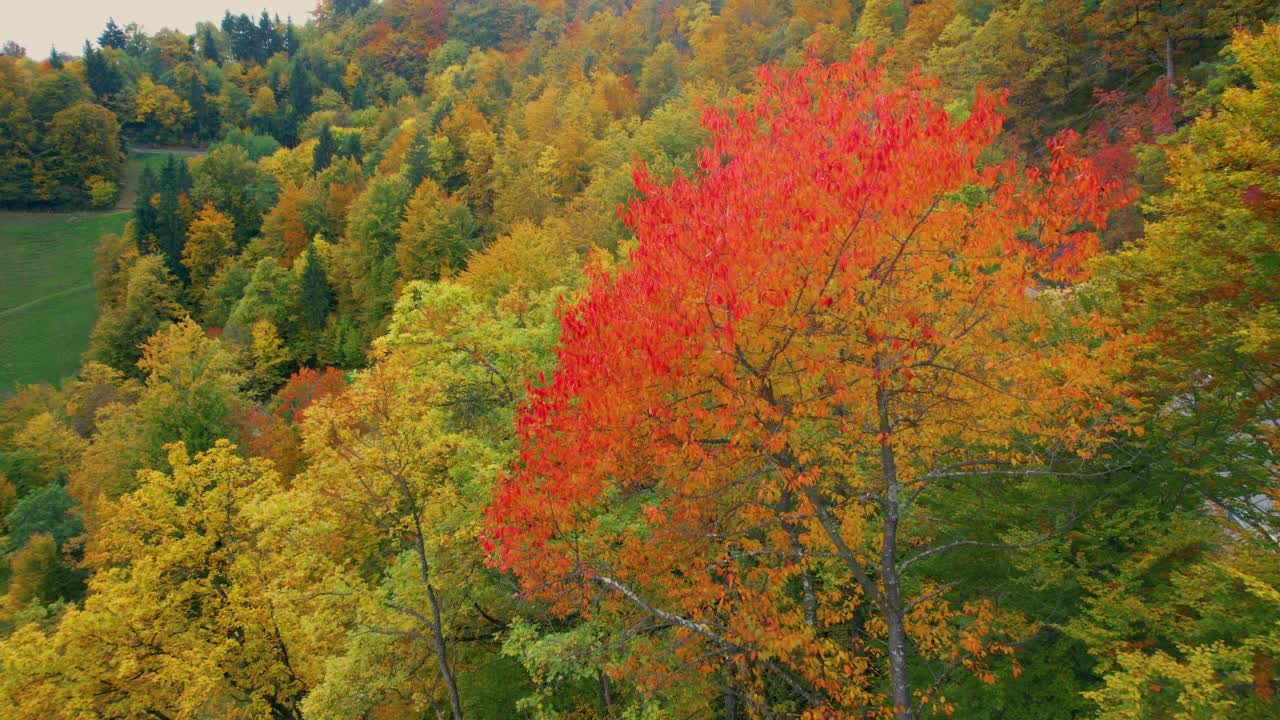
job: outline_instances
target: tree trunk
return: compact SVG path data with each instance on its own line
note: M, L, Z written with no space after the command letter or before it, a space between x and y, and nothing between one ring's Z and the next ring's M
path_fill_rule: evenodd
M801 582L803 597L803 604L806 622L812 629L817 627L817 602L813 577L803 556L805 549L800 540L799 535L800 529L795 521L787 520L784 525L792 543L792 548L797 556L797 560L801 565ZM780 512L784 515L794 512L795 506L793 494L788 490L783 493Z
M1171 32L1167 32L1165 39L1165 62L1166 92L1171 95L1175 79L1174 50L1174 40Z
M883 543L881 553L881 570L884 588L883 611L888 633L887 641L895 720L914 720L907 664L907 641L903 622L901 596L896 561L896 540L900 509L899 504L900 488L896 471L896 459L890 441L893 428L889 412L888 394L884 388L877 388L877 400L881 440L880 458L884 480L883 512L884 516Z
M427 587L432 610L434 640L437 657L443 679L448 689L452 713L454 720L462 720L463 717L458 689L452 668L448 660L442 626L439 604L433 587L429 583Z
M427 557L424 538L418 513L414 511L415 550L419 560L421 578L427 589L432 612L432 625L431 629L438 663L442 678L448 690L452 713L454 720L463 720L460 698L453 670L448 660L446 640L444 636L440 608L440 604L430 579L430 567Z
M736 720L737 716L737 695L732 683L731 679L726 677L724 681L724 691L723 700L724 704L723 708L724 712L723 716L724 720Z
M600 699L606 717L610 718L614 717L611 694L608 678L601 670L597 671L599 683Z

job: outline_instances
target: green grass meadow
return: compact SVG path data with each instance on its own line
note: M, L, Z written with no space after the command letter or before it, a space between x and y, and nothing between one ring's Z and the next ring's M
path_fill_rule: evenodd
M130 152L122 192L114 212L81 211L52 213L38 212L0 212L0 399L7 396L19 385L42 382L56 383L76 372L95 320L95 289L93 283L93 256L98 238L103 234L122 232L136 197L137 183L145 165L158 172L169 157L167 151Z
M56 382L75 373L95 319L95 289L93 283L93 252L101 234L122 232L129 213L120 211L109 213L89 212L59 213L0 213L0 397L7 395L18 385L37 382Z

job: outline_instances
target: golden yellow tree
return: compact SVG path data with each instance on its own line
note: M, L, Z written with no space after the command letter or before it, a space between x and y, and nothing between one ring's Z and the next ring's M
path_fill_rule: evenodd
M95 570L84 606L67 610L50 632L29 624L0 646L5 679L0 682L0 692L14 718L159 717L186 720L205 717L301 719L299 704L307 688L307 673L315 670L313 657L290 649L306 640L298 635L299 621L270 600L273 569L255 541L260 529L256 507L283 489L279 478L266 462L241 458L229 443L220 440L211 450L191 457L180 443L169 448L169 472L142 471L137 489L104 507L102 523L88 543L85 562Z
M231 218L218 210L210 203L206 203L189 225L187 233L187 241L183 248L182 257L183 265L189 270L192 289L204 289L218 271L229 258L234 246L235 225Z

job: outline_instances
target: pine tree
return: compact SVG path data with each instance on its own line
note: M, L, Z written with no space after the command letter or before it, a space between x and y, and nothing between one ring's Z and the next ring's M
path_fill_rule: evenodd
M284 38L284 49L289 57L293 57L300 47L300 41L297 35L296 30L290 16L287 21Z
M64 62L62 56L58 53L56 46L51 48L49 59L49 68L56 70L61 70L64 66Z
M296 140L296 130L312 109L312 96L314 92L314 87L309 72L301 61L295 60L290 65L288 91L289 114L288 133L293 136L287 140Z
M152 204L152 199L157 190L157 179L154 172L150 166L144 166L139 180L138 193L134 206L133 215L136 231L136 237L140 251L146 251L148 243L148 238L156 236L158 221L156 209Z
M125 33L115 22L113 18L109 18L108 22L99 38L99 45L104 48L109 47L116 49L122 49L126 46L128 38Z
M361 74L351 83L349 92L351 108L356 109L362 109L368 105L370 92L369 82L365 75Z
M369 6L370 0L332 0L332 9L336 14L345 15L353 15L364 8Z
M200 41L199 41L201 52L204 58L216 64L222 64L222 58L212 31L211 27L204 26L200 34Z
M282 40L267 11L263 10L259 19L256 32L258 43L257 47L259 62L264 62L273 55L280 51L282 44Z
M186 221L182 215L179 197L191 189L191 178L184 161L171 154L161 172L159 180L159 193L155 208L157 217L156 228L156 249L163 255L167 269L184 284L190 276L182 261L183 253L187 238Z
M359 135L351 132L344 137L337 155L340 157L348 157L354 160L358 163L362 162L363 152Z
M332 290L313 246L307 252L302 271L299 304L302 322L307 329L317 331L323 328L333 300Z
M116 94L122 89L123 80L119 72L108 60L104 53L94 50L87 39L84 45L83 60L86 80L96 98L103 99Z
M245 14L233 15L227 10L220 27L229 37L231 54L238 61L259 61L258 44L258 30L251 19Z
M313 172L318 174L328 167L339 150L338 144L332 133L329 123L324 123L321 128L316 145L313 150Z
M421 124L415 130L413 138L404 160L406 177L411 187L417 188L424 179L431 176L431 161L430 144L431 136Z

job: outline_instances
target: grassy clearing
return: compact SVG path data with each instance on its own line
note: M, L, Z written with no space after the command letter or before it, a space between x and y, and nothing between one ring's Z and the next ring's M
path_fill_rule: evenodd
M36 382L55 382L74 373L87 346L89 332L95 319L95 293L93 285L93 250L101 234L122 232L128 212L98 213L78 212L74 213L0 213L0 389L1 397L18 385Z
M93 285L93 252L100 235L122 231L136 197L137 183L145 166L158 173L172 152L185 157L202 153L198 149L178 148L130 151L122 193L115 212L19 213L0 213L0 398L19 385L40 382L56 382L76 372L95 318L95 293Z

